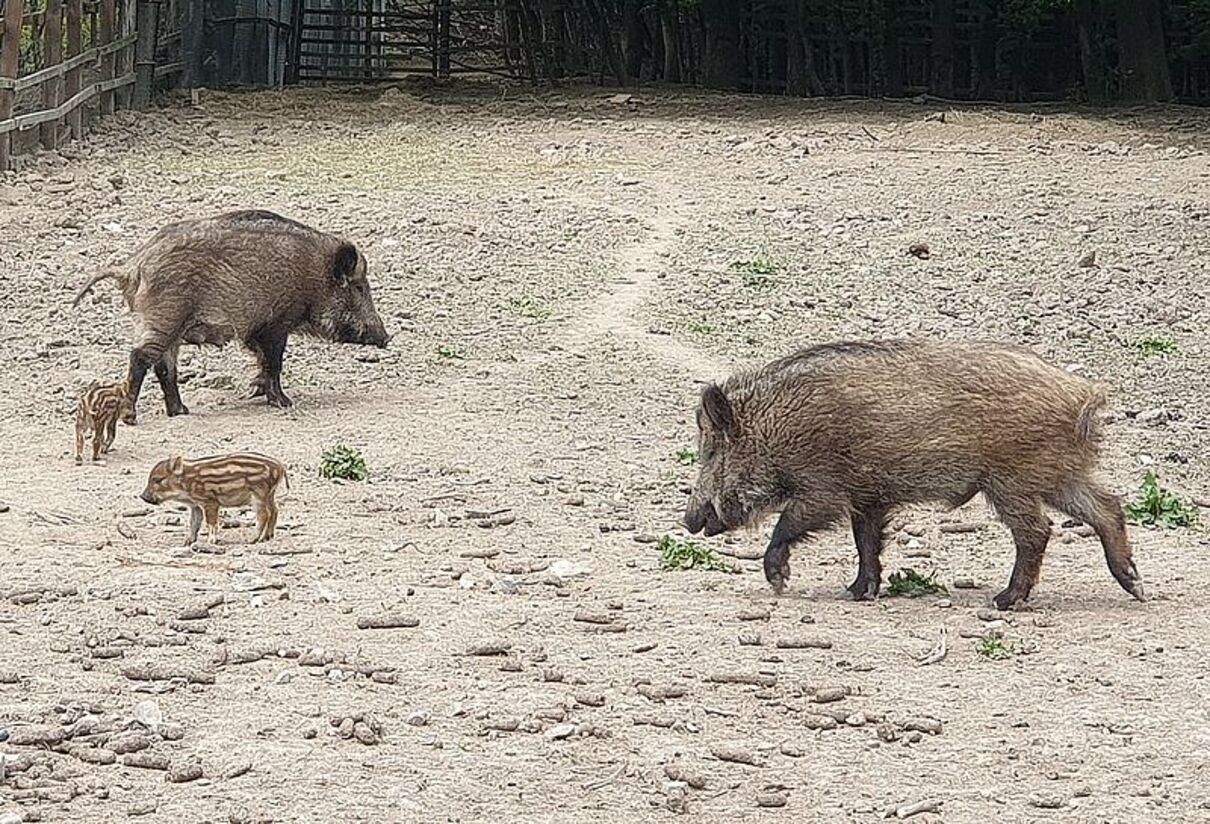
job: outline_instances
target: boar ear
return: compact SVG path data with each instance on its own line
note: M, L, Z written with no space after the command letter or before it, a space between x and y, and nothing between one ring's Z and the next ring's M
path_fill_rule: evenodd
M712 426L724 434L730 434L734 425L734 419L733 408L720 387L716 384L711 384L703 391L702 400L702 409Z
M167 468L170 473L174 475L179 474L183 468L183 457L178 455L169 459Z
M343 241L338 248L333 260L331 275L334 282L339 285L347 285L352 279L357 268L359 257L359 252L353 244Z

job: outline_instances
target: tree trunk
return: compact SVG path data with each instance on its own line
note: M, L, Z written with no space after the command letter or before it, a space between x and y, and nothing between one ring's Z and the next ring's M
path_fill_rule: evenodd
M806 52L804 45L804 17L803 0L789 0L787 20L786 77L786 94L790 96L805 97L810 95L807 79Z
M903 90L902 58L899 41L898 0L884 0L882 8L883 25L884 29L883 50L885 65L885 92L888 96L897 97L902 96Z
M736 90L739 86L743 62L740 50L740 22L738 5L730 0L701 0L700 6L705 28L705 42L703 60L705 67L704 85L710 88Z
M989 100L995 97L997 74L997 48L1000 36L994 0L981 0L976 7L978 27L975 41L972 48L972 88L976 99Z
M1075 17L1085 91L1088 101L1094 104L1102 104L1108 101L1107 67L1106 58L1102 37L1102 22L1094 11L1093 0L1075 0Z
M956 26L955 0L934 0L933 9L933 30L931 86L933 93L941 97L950 98L954 97L954 57Z
M1121 96L1124 101L1149 103L1169 101L1173 97L1168 61L1160 0L1116 0L1119 64L1122 76Z
M645 35L645 29L641 15L641 5L640 0L623 0L622 7L623 29L623 50L627 76L632 82L637 82L641 79L646 52Z
M681 61L679 11L678 0L669 0L661 9L661 25L664 48L663 78L666 83L681 83Z

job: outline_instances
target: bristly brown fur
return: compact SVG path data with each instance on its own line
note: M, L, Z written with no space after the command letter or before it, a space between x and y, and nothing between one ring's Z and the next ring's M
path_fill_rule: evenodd
M285 466L275 459L256 453L235 453L226 455L189 460L179 457L163 460L152 469L142 498L150 503L157 504L166 501L175 501L189 506L191 516L188 543L196 542L204 514L211 543L217 543L219 526L219 511L221 507L243 506L254 502L256 506L258 531L253 543L272 539L278 518L277 496L280 491L288 491L288 479Z
M987 342L876 340L840 342L811 347L757 369L742 371L703 392L698 414L702 468L685 516L688 529L710 535L744 525L763 512L781 511L765 560L766 578L780 591L789 576L789 547L809 534L845 520L851 523L860 558L859 576L849 590L858 598L875 598L880 587L882 526L896 506L937 500L956 507L982 493L1014 535L1018 557L1009 586L994 599L1002 609L1028 596L1037 579L1050 528L1042 509L1046 504L1091 524L1101 538L1110 570L1122 587L1141 600L1144 591L1130 554L1120 502L1095 479L1105 393L1101 386L1048 364L1024 348Z
M295 331L311 333L336 342L386 346L388 336L373 303L364 258L353 244L265 210L234 212L172 224L163 228L123 265L94 276L78 293L75 304L99 281L109 277L119 281L126 304L139 321L140 334L131 354L128 381L132 390L122 420L134 424L137 403L147 371L153 369L162 388L169 416L187 414L177 382L177 354L182 343L222 345L237 339L256 355L259 368L249 396L263 395L272 406L291 406L279 380L288 336Z

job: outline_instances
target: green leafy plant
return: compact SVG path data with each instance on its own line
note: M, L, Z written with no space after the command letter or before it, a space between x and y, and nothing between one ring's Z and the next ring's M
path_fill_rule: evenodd
M437 355L443 358L450 359L463 359L463 356L455 349L451 346L447 345L439 345L436 349Z
M709 335L713 334L718 331L714 326L704 321L695 320L687 322L687 328L692 332L696 334Z
M661 554L661 567L666 570L688 570L697 568L712 571L732 572L733 568L718 557L713 550L691 541L680 541L666 534L658 540L657 547Z
M936 570L926 576L907 566L898 572L892 573L888 579L888 594L892 596L919 597L935 594L946 594L947 590L943 585L936 581Z
M1139 496L1126 506L1126 516L1131 523L1144 526L1158 526L1166 528L1191 527L1196 523L1198 516L1196 507L1181 501L1175 494L1161 486L1154 471L1148 470L1141 485Z
M737 261L732 267L742 274L744 285L750 288L767 288L773 285L779 269L778 264L763 250L749 260Z
M361 454L356 448L339 445L329 449L323 453L320 465L320 476L327 479L339 479L355 481L365 481L368 477L368 471L364 460Z
M692 465L698 462L698 456L697 450L687 449L681 449L673 454L679 464L686 465Z
M980 639L976 646L976 652L980 655L990 660L1002 660L1012 657L1013 651L1005 641L997 636L989 635Z
M546 319L550 317L552 313L551 309L528 296L510 297L509 302L512 308L521 316L533 319Z
M1172 338L1160 335L1151 335L1141 339L1136 343L1137 347L1144 355L1153 356L1164 356L1175 353L1177 349L1176 341Z

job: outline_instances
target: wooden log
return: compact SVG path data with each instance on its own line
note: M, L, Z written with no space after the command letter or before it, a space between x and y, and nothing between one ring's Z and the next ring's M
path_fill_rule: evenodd
M45 68L49 69L62 63L62 42L63 4L62 0L48 0L45 22L44 34ZM62 77L52 76L43 85L43 101L47 109L57 108L62 101L63 88ZM58 139L59 121L55 120L42 125L40 129L40 137L42 145L49 150L57 149Z
M67 58L79 55L82 50L82 0L66 0L67 44ZM70 99L81 91L81 68L75 67L66 74L64 82L64 95ZM79 139L83 132L83 107L75 107L67 117L73 139Z
M10 87L5 87L3 81L15 82L18 73L20 52L20 35L23 12L23 0L5 0L2 36L0 43L0 123L10 118L13 110L15 91ZM12 133L0 134L0 172L9 170Z
M205 0L184 0L181 22L181 52L183 68L180 84L182 88L196 88L202 85L204 48L203 47L205 8Z
M135 0L118 0L118 18L121 38L137 36L136 27L136 21ZM116 54L117 67L115 71L117 76L126 76L134 73L134 57L135 45L124 48ZM130 84L117 90L115 103L115 107L119 109L129 109L132 105L133 91L134 85Z
M99 32L99 45L104 46L109 45L114 39L115 9L115 0L101 0L100 9ZM100 70L100 80L103 82L114 79L116 54L110 53L102 56ZM100 107L101 115L111 115L115 109L115 96L113 91L108 91L101 94Z
M152 0L136 0L136 28L138 36L135 48L135 81L133 107L140 110L146 109L150 104L154 89L156 37L158 4Z

